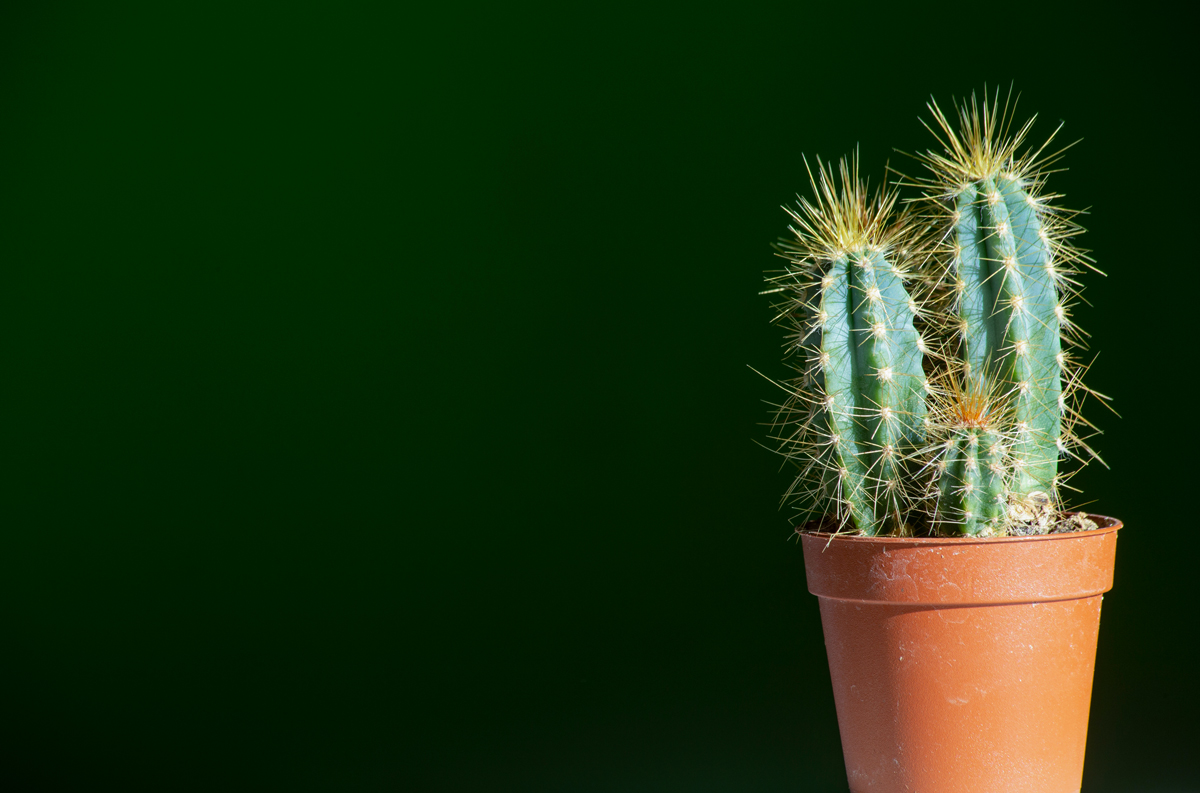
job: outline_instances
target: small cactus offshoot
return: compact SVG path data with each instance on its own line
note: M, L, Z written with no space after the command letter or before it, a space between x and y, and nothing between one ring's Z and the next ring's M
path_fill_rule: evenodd
M1082 346L1082 333L1070 320L1082 266L1095 270L1087 254L1070 243L1081 231L1073 213L1054 206L1046 187L1047 169L1063 152L1045 153L1054 136L1033 151L1021 153L1034 119L1012 132L1012 107L985 93L982 105L973 98L956 106L956 124L931 100L932 131L942 147L918 156L929 175L907 183L923 193L897 213L898 187L869 196L855 157L840 162L838 179L822 162L809 175L814 197L790 211L792 237L778 245L787 267L768 277L769 293L782 295L775 320L788 330L787 352L797 376L783 384L790 398L777 409L773 437L798 470L787 496L808 519L836 520L837 529L869 535L927 533L996 535L1046 530L1046 515L1062 508L1060 458L1099 459L1080 437L1079 401L1088 393L1070 350Z
M968 374L965 385L960 384L956 371L951 370L944 375L948 386L945 391L932 390L931 432L930 445L921 456L932 473L928 476L929 514L932 528L936 533L990 536L1004 533L1008 519L1012 468L1010 455L1013 439L1005 428L1010 425L1008 400L993 392L995 387L981 376Z

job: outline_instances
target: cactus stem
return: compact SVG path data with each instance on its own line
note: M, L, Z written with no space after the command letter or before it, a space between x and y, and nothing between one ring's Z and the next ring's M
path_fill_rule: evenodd
M842 161L839 184L822 162L814 172L805 160L813 188L813 199L800 198L799 210L788 210L795 239L779 246L789 265L781 276L767 279L785 287L776 320L790 324L789 345L804 359L803 376L791 384L792 399L777 414L776 425L792 424L793 429L778 451L795 458L805 482L794 482L788 492L808 500L809 509L832 515L844 529L851 526L868 535L897 530L906 498L899 467L907 461L910 450L924 444L923 371L912 309L916 304L903 285L912 279L903 266L909 259L905 234L916 232L888 217L896 199L895 192L883 192L868 200L866 185L858 177L857 160Z

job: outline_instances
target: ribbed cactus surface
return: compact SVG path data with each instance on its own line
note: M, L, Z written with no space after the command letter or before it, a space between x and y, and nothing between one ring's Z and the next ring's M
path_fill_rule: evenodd
M974 535L992 535L1003 531L1007 508L1008 491L1005 482L1007 471L1004 447L1000 435L995 429L965 426L955 429L945 444L939 466L937 499L933 518L935 526L940 533Z
M1024 189L1018 176L998 172L964 184L957 195L953 234L957 252L953 260L956 300L954 311L960 335L964 368L968 374L978 373L1002 383L1010 392L1016 436L1012 456L1014 471L1013 492L1019 494L1055 492L1061 430L1060 398L1063 360L1059 324L1060 303L1053 262L1033 196Z
M886 523L899 524L903 513L902 458L920 442L924 415L922 357L913 323L914 314L899 272L881 251L861 247L833 260L821 278L819 315L823 325L821 346L814 357L830 432L830 447L840 475L840 495L863 534L878 534Z

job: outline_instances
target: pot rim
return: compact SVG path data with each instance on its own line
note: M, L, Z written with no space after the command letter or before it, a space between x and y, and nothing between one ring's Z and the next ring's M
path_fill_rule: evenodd
M810 532L801 535L809 591L824 601L849 601L861 604L947 608L964 605L991 606L1073 600L1104 594L1113 586L1113 557L1121 521L1101 516L1105 524L1094 530L1043 535L981 538L965 537L866 537Z
M1086 531L1066 532L1038 535L1018 535L987 537L959 536L911 537L885 536L865 536L856 534L823 532L797 529L795 533L799 535L827 539L831 542L871 543L893 545L923 545L927 546L946 545L985 544L1033 541L1040 542L1088 537L1116 531L1123 528L1123 522L1117 518L1089 513L1083 513L1098 524L1098 528ZM1079 513L1072 511L1063 514L1072 515Z

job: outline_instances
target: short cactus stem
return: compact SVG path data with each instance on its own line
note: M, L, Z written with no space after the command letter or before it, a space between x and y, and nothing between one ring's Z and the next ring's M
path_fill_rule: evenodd
M836 517L840 525L868 536L902 531L910 500L905 483L907 462L925 442L926 388L921 339L913 324L918 308L904 284L910 277L897 263L896 250L905 238L904 226L889 219L896 193L881 194L870 202L856 168L842 160L838 187L822 164L813 180L816 203L801 199L801 212L793 212L795 240L781 246L790 265L782 275L767 279L786 295L779 317L786 317L801 363L798 376L788 385L793 397L778 412L776 426L784 430L781 451L799 465L800 472L789 493L810 514Z

